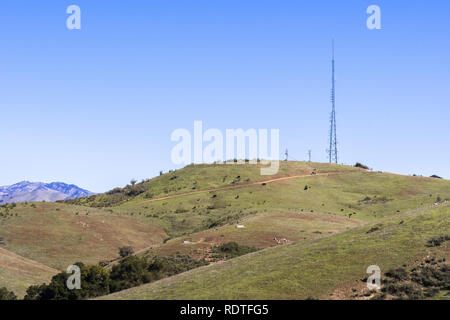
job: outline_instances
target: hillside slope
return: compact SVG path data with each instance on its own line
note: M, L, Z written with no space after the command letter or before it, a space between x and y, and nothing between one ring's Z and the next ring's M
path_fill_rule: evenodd
M399 175L355 169L351 167L322 164L319 170L317 164L282 162L281 168L287 178L275 177L272 182L259 180L259 183L232 183L232 187L218 183L214 189L198 190L194 193L185 192L148 199L132 198L117 206L111 207L112 212L121 215L138 215L145 221L157 220L174 239L141 253L148 256L157 255L167 255L179 252L198 257L207 257L212 246L229 241L264 248L275 246L274 237L285 238L295 242L294 246L305 246L309 243L323 239L334 239L348 234L352 228L366 228L361 226L366 224L375 225L382 221L407 216L419 208L430 209L434 203L450 199L450 181L437 179ZM150 294L149 298L196 298L196 294L184 296L172 295L165 291L156 295ZM327 222L338 217L344 218L341 225L331 229ZM231 287L228 298L241 298L238 289ZM406 258L422 254L416 245ZM396 243L386 243L386 248L392 245L391 254L397 252ZM131 295L134 298L145 298L148 294L142 292ZM443 226L436 226L429 231L444 232ZM212 293L208 298L217 298L224 293ZM338 262L342 259L337 255L328 263ZM279 298L278 294L274 295L269 293L263 298ZM233 176L234 167L228 167L228 176ZM244 229L235 228L237 224L244 225ZM254 259L255 255L238 259ZM252 284L244 290L252 292ZM280 246L272 250L286 250ZM196 169L208 172L205 167ZM178 175L183 175L183 169L178 171ZM276 276L271 281L276 285ZM310 247L301 247L305 250L309 251ZM215 286L221 286L221 283L215 282ZM245 266L251 260L245 260ZM310 170L317 172L312 175ZM285 272L292 273L292 269Z
M187 254L198 259L210 260L212 248L223 243L234 242L243 245L258 248L265 248L283 245L295 242L319 238L348 230L364 224L362 221L341 216L320 213L302 212L267 212L259 214L253 215L239 221L241 228L237 228L237 225L230 224L219 227L197 232L180 237L172 239L160 245L154 246L151 249L138 253L149 257L154 256L167 256L178 253Z
M266 252L287 252L276 259L298 261L299 257L315 250L314 244L324 241L344 241L352 233L391 219L407 216L417 208L429 208L436 202L443 203L445 199L450 199L450 181L446 180L381 173L340 165L297 162L280 162L280 172L274 176L261 176L257 165L194 165L106 193L84 198L54 203L25 203L0 206L0 247L24 257L60 270L76 262L95 265L100 261L112 261L118 257L118 247L132 246L139 256L167 256L179 253L186 254L196 259L209 259L213 247L232 241L261 249L275 247ZM338 265L345 247L330 244L322 250L334 255L327 263ZM270 286L253 294L251 282L244 290L253 296L270 296ZM226 263L226 265L243 262L246 266L252 259L269 253L263 252ZM230 287L225 296L240 297L238 287ZM294 270L281 268L280 281L284 281L283 272L295 274ZM167 292L167 297L183 297L182 292L173 293ZM398 242L386 243L386 248L397 248ZM415 246L410 256L422 253ZM162 291L155 296L162 299L166 293ZM253 282L259 288L259 274ZM318 288L309 295L319 296ZM443 230L441 225L435 225L435 231ZM361 240L357 237L350 240L357 244ZM273 262L269 259L266 267L270 269ZM264 279L269 282L278 279L274 272L272 280ZM272 298L285 297L277 292ZM206 296L217 297L212 290ZM147 298L147 292L136 296ZM288 251L293 246L300 251ZM362 261L357 253L355 259ZM352 261L350 255L344 259ZM325 291L331 288L324 285Z
M280 162L280 167L277 175L266 176L262 176L260 170L261 164L203 164L189 165L179 170L169 172L154 178L120 188L116 188L103 194L99 194L86 198L72 200L67 202L69 203L95 207L107 207L118 206L129 201L150 201L154 199L175 195L190 193L224 187L235 187L248 185L256 182L298 175L311 175L312 172L323 173L349 172L362 171L362 169L346 166L319 163L299 162Z
M0 287L6 287L14 292L19 297L23 297L27 288L33 284L38 284L47 282L59 271L34 261L25 258L2 248L0 248Z
M25 257L57 269L64 270L70 265L79 261L96 265L99 261L117 258L119 246L131 246L137 250L162 242L166 235L162 229L148 224L143 224L132 217L120 217L98 209L55 203L32 203L26 204L9 205L0 209L0 247Z
M368 222L375 221L383 217L433 203L439 199L450 199L450 182L445 180L371 172L347 166L311 163L281 162L280 173L275 177L260 176L259 171L250 165L212 165L190 166L143 183L150 190L161 190L166 187L173 191L146 199L143 194L129 197L122 202L106 207L114 214L122 216L132 216L142 222L163 228L168 235L173 238L221 226L236 224L252 216L267 213L282 213L303 212L331 214ZM111 200L112 195L99 195L69 202L84 205L98 205L99 198ZM205 189L198 187L192 194L191 186L205 178Z

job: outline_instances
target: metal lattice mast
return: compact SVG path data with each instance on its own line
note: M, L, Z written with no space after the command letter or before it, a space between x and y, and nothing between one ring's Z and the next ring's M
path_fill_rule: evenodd
M335 71L334 48L334 39L332 42L332 78L331 99L332 109L330 117L329 145L328 154L330 163L334 162L338 163L337 137L336 122L335 96Z

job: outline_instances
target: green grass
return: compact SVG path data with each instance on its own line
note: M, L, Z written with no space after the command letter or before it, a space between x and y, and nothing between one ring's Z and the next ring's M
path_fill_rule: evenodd
M328 298L335 288L356 285L368 275L364 272L369 265L378 265L383 271L403 265L412 263L426 254L430 249L426 247L427 240L450 228L449 206L441 208L418 210L388 217L380 220L382 227L379 231L367 233L371 226L365 226L332 236L328 237L265 250L237 258L224 263L200 268L180 275L104 297L108 299L305 299L309 297L320 298Z
M136 217L145 223L161 226L170 237L177 237L219 226L235 223L250 216L262 214L266 212L318 212L343 216L370 222L428 204L434 203L439 195L443 199L450 199L450 181L444 180L369 172L345 166L308 164L286 163L282 162L280 171L287 175L300 175L315 169L319 172L335 172L328 176L312 176L261 184L242 185L238 188L206 192L157 201L149 201L138 197L108 209L116 214ZM216 165L209 168L214 172L221 170L221 175L245 177L239 165ZM204 165L197 168L188 166L189 174L193 176L191 181L197 181L197 177L203 176L202 172L209 172ZM175 172L180 176L184 176L184 169ZM217 187L221 186L216 176ZM152 182L159 186L159 181ZM190 184L184 180L183 184Z
M446 180L406 176L374 172L348 166L300 162L280 162L280 172L275 176L261 176L258 165L217 164L213 165L194 165L109 193L87 198L57 203L18 204L15 208L0 208L0 246L23 257L59 269L64 269L70 264L79 261L89 264L95 264L102 260L111 260L117 257L119 247L129 245L142 254L167 256L178 252L200 258L207 256L212 247L225 242L234 241L241 245L265 248L276 245L273 238L286 238L291 242L299 241L295 245L264 251L263 256L251 254L229 262L226 266L235 265L239 269L252 261L280 253L279 261L297 261L300 266L314 269L321 266L308 264L315 257L329 257L327 271L353 259L364 261L360 256L335 254L345 250L347 241L362 250L372 236L379 234L380 230L367 234L361 231L362 225L393 221L411 210L433 204L438 199L450 199L450 181ZM299 274L268 259L267 269L275 268L261 284L257 278L244 279L230 287L224 286L224 297L302 298L305 294L319 296L321 288L328 290L326 283L336 284L323 273L324 282L306 277L299 285L290 278ZM410 250L399 245L395 239L392 243L379 240L391 255L400 250L411 257L418 253L415 246ZM278 278L283 289L285 280L287 293L269 291L277 284ZM174 293L167 291L167 297L185 297L181 290ZM317 252L316 246L322 242L329 244ZM237 229L235 224L244 224L246 229ZM269 180L284 177L292 178L269 182ZM212 291L205 296L219 298ZM183 244L184 239L194 243L187 245ZM199 291L193 297L204 297ZM164 298L162 291L155 297ZM290 252L291 248L298 248L298 252ZM315 280L320 285L314 290ZM285 272L292 274L285 279ZM260 270L257 263L254 271Z
M133 186L128 185L123 188L117 188L104 194L95 195L91 197L66 201L70 203L96 207L108 207L118 205L134 200L141 201L171 195L219 187L230 186L244 185L255 182L274 178L300 174L310 174L313 170L319 173L339 171L337 172L355 171L359 171L359 169L347 166L334 165L318 163L298 162L280 162L279 172L275 175L271 176L263 176L260 171L261 165L247 164L208 164L190 165L176 171L164 174L160 176L137 183Z

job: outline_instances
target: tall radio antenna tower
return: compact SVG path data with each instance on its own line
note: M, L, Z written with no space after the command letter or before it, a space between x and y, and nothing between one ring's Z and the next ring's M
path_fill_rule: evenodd
M332 80L331 95L331 99L332 109L330 117L329 145L328 154L330 163L335 162L333 163L338 163L337 137L336 132L336 122L335 99L335 71L334 48L334 38L332 41Z

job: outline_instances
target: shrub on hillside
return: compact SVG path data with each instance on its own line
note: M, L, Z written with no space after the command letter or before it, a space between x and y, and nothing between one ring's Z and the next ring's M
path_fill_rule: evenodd
M110 275L111 283L111 292L114 292L126 289L147 283L193 269L207 264L205 260L198 261L187 255L176 255L164 257L155 256L149 261L144 257L131 256L122 260L112 268Z
M380 293L376 295L373 299L386 299L388 294L395 299L421 299L433 297L438 294L442 290L450 290L450 266L445 263L445 259L437 260L434 258L428 258L419 266L415 267L409 271L404 268L400 268L388 271L385 275L385 277L382 282L383 286Z
M395 269L392 269L385 273L387 274L384 274L388 277L393 279L399 281L407 280L409 277L407 270L404 268L399 268Z
M125 246L120 248L119 249L119 253L120 257L124 258L129 256L135 253L132 247L130 246Z
M113 266L110 274L111 286L111 292L114 292L126 289L146 283L148 283L156 279L157 275L153 273L149 270L149 263L145 259L134 256L129 256L124 259L118 264Z
M52 277L50 284L34 285L29 287L24 298L26 300L76 300L89 298L107 294L111 291L109 287L110 283L109 272L105 269L98 265L90 266L85 266L81 263L75 263L80 267L81 275L81 289L68 290L67 285L67 281L70 276L67 272L62 272Z
M157 272L159 278L164 277L170 276L190 270L198 267L203 266L209 264L204 260L197 260L188 255L177 254L172 256L162 257L156 256L151 260L149 268L152 272Z
M364 165L361 163L358 162L353 166L356 167L364 169L369 170L369 167L365 165Z
M450 236L448 235L442 235L438 237L434 237L428 240L426 244L427 247L437 247L439 246L446 241L448 241L450 240Z
M65 200L66 203L80 205L95 207L109 207L117 205L128 200L133 197L140 195L149 191L149 189L147 181L143 181L139 183L135 180L131 180L129 184L122 188L115 188L103 194L93 195L89 197L67 200Z
M146 257L129 256L121 260L117 264L112 267L111 272L99 265L85 266L81 263L76 263L80 267L81 275L81 289L68 290L67 285L67 280L71 276L64 271L54 276L49 284L35 285L31 286L27 289L25 299L28 300L75 300L86 299L104 295L154 281L158 279L174 275L207 264L204 260L198 261L187 255L173 255L175 256L161 257L155 256L149 261ZM3 293L5 297L14 297L8 292L0 289L0 298Z
M216 258L224 258L228 259L233 258L253 252L257 251L258 249L257 248L243 245L239 245L238 243L234 242L228 242L212 248L212 252L214 253Z
M375 232L379 230L381 230L382 226L382 224L378 224L378 225L372 227L365 233L368 234Z

